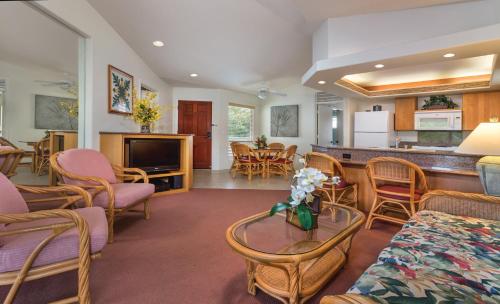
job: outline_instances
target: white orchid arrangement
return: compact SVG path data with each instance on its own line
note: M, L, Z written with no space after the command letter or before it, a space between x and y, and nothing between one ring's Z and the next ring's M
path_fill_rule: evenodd
M270 211L270 216L271 216L280 211L287 209L291 209L295 210L302 226L306 229L310 229L313 223L313 216L312 211L309 205L314 199L313 192L318 188L322 186L325 181L329 178L318 169L309 167L310 168L303 168L296 172L294 176L294 183L291 187L291 194L288 199L288 202L281 202L274 205ZM337 183L338 181L338 177L334 177L332 182ZM299 162L306 163L302 158Z

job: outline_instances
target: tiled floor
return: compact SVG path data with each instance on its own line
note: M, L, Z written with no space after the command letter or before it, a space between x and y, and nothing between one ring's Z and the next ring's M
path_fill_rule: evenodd
M272 176L268 178L263 178L260 176L254 176L252 181L248 181L247 177L242 175L237 175L234 179L231 175L228 170L215 171L209 170L194 170L194 179L193 188L208 188L231 189L250 189L273 190L289 190L290 188L292 176L285 178L282 176Z
M29 167L21 166L16 169L17 174L10 179L16 184L27 185L48 185L48 174L46 173L43 175L39 176L36 174L31 173L31 171Z

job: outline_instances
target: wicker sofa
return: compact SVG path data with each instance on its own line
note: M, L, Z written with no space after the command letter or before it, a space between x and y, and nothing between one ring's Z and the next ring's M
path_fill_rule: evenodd
M500 198L483 195L438 190L427 193L422 200L421 210L405 224L400 232L394 236L389 245L380 254L376 263L369 267L345 295L327 296L321 300L321 304L346 303L500 303Z

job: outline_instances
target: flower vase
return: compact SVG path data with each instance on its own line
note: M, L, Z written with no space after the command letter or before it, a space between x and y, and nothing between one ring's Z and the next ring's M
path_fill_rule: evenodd
M151 133L151 129L149 124L145 124L147 125L141 125L141 133Z
M305 231L313 230L318 228L318 217L321 212L321 196L313 194L314 198L312 202L308 205L312 213L313 224L311 229L305 229L301 224L299 220L298 215L295 209L286 209L286 222L287 222Z

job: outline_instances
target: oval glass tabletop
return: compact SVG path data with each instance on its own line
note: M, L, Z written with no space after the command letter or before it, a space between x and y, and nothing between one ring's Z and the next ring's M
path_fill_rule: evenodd
M271 217L265 214L247 219L243 221L233 229L232 234L236 242L249 249L258 251L263 253L281 255L289 255L302 254L317 249L327 242L338 236L345 230L351 226L363 220L364 216L361 212L355 209L339 206L325 208L318 218L318 228L310 231L304 231L297 227L285 221L286 216L284 211L276 214Z

